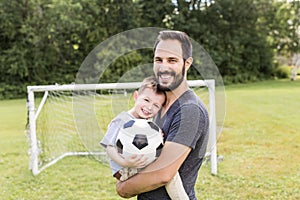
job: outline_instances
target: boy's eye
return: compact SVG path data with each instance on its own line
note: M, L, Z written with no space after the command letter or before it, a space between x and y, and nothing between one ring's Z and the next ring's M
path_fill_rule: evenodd
M160 105L155 104L154 107L156 107L158 109L162 108L160 106Z

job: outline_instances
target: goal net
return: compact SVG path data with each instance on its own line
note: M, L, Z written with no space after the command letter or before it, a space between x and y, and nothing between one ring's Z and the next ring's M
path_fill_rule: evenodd
M30 161L29 168L35 176L45 169L67 156L92 156L101 162L107 162L105 150L101 147L100 142L106 132L108 124L116 115L122 111L129 110L134 104L132 96L133 91L140 86L141 82L134 82L130 83L87 84L58 85L38 86L27 86L28 98L27 104L28 110L28 133L30 140ZM207 155L210 156L211 164L211 174L217 174L217 164L215 104L215 85L214 80L195 80L187 82L189 85L205 104L209 112L210 116L209 143L207 149Z

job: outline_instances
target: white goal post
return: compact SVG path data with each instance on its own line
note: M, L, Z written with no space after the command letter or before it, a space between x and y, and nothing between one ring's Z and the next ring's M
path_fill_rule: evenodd
M140 86L142 82L132 82L128 83L112 83L90 84L49 85L39 86L27 86L28 100L27 99L28 117L28 134L30 141L30 159L29 168L35 176L48 167L54 164L58 161L67 156L87 155L91 155L99 157L105 157L105 151L99 146L100 138L95 139L91 134L99 134L94 130L98 125L89 124L91 121L89 117L93 115L85 106L86 103L80 104L76 104L77 109L81 112L87 111L83 119L87 119L78 126L84 126L88 133L82 133L81 127L76 127L76 117L74 113L74 98L80 99L78 101L86 102L85 95L93 98L93 106L99 107L99 113L106 112L103 116L108 119L100 123L102 127L106 128L110 120L114 117L110 109L115 109L116 106L111 103L111 101L118 101L114 95L116 90L123 91L116 96L128 96L127 90L132 91ZM191 88L206 88L207 97L207 101L206 105L209 112L210 121L209 134L209 143L207 149L207 154L210 158L211 166L211 173L217 175L217 151L216 114L215 91L215 80L189 80L188 83ZM43 112L53 112L54 115L44 116ZM99 104L94 105L98 97L101 99ZM98 118L97 121L103 117L95 111ZM87 148L88 145L97 147ZM68 92L66 95L59 92ZM126 97L126 102L131 97ZM56 130L59 126L60 132ZM65 142L66 140L73 141L72 142ZM34 94L39 92L39 96ZM124 98L120 101L124 102ZM91 142L87 145L84 144Z

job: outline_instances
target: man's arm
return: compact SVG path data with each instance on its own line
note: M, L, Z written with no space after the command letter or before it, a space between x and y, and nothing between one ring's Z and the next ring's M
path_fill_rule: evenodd
M181 144L172 142L166 142L160 155L156 161L152 163L139 173L138 174L123 182L118 182L116 187L117 191L120 196L125 198L129 198L141 193L153 190L162 186L169 182L174 176L190 152L191 148Z

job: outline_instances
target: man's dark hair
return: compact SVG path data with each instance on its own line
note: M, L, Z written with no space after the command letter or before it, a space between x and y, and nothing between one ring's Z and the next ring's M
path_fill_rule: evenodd
M181 44L183 55L182 55L185 60L190 57L192 57L192 45L189 37L186 33L179 31L168 30L164 31L160 31L155 43L154 48L154 53L158 44L161 40L167 40L169 39L174 40L178 40Z

